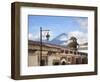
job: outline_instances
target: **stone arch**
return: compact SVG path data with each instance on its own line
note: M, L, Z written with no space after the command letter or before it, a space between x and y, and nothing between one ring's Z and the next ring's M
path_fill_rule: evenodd
M66 65L67 63L67 61L65 57L62 57L60 60L60 64L62 65Z

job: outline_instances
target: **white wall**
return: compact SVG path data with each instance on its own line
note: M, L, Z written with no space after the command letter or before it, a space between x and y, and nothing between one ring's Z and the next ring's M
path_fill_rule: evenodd
M17 82L14 80L10 79L10 71L11 73L10 69L11 71L10 65L11 67L11 41L10 43L11 39L11 2L14 1L18 1L33 2L47 3L60 4L78 5L82 5L97 6L99 7L98 19L99 21L97 22L100 22L100 0L0 0L0 82ZM79 81L84 82L92 81L95 82L100 82L100 72L99 70L99 75L87 76L71 77L58 78L46 79L40 79L32 80L28 80L28 82L45 82L45 81L49 82L53 81L66 82L66 81L69 82L69 81L72 82L81 82ZM100 57L100 51L99 49L99 53L98 60ZM27 82L27 80L23 80L22 82ZM100 28L97 29L99 30L98 34L99 33L100 34ZM99 37L98 42L100 42L100 38ZM99 68L97 69L100 69L100 65L99 63ZM97 48L100 49L100 46ZM100 43L97 44L100 45ZM100 60L97 61L100 62ZM100 25L98 26L99 27Z

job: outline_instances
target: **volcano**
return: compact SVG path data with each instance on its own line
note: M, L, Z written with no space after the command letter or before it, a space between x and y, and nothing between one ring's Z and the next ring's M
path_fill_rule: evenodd
M59 35L50 41L50 43L58 45L66 46L67 44L68 39L68 35L65 33L63 33Z

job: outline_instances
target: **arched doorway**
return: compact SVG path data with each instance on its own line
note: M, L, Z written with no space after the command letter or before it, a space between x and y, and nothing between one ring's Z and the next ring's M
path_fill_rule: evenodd
M61 57L60 64L62 65L66 65L67 63L66 58L64 56L62 59Z
M60 64L62 65L66 65L66 62L64 61Z
M81 58L79 57L80 58L76 58L76 64L81 64Z
M53 60L53 65L59 65L59 60Z
M88 62L88 61L87 57L83 57L85 58L82 58L82 64L87 64Z

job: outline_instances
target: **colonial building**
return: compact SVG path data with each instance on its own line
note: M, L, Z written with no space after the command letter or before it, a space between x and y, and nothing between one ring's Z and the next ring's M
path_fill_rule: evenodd
M42 42L42 52L41 51L41 47L40 49L41 43L37 41L33 41L29 40L28 45L28 66L40 66L40 63L42 63L42 66L46 66L49 65L47 66L58 65L62 65L77 64L87 64L88 62L87 53L81 52L80 53L77 49L77 45L76 47L74 44L78 45L75 38L73 38L75 37L71 38L72 42L76 42L74 43L69 44L69 46L65 47L61 46L48 43L46 43ZM40 56L40 54L41 52L42 54L42 56ZM72 40L73 39L75 40Z

